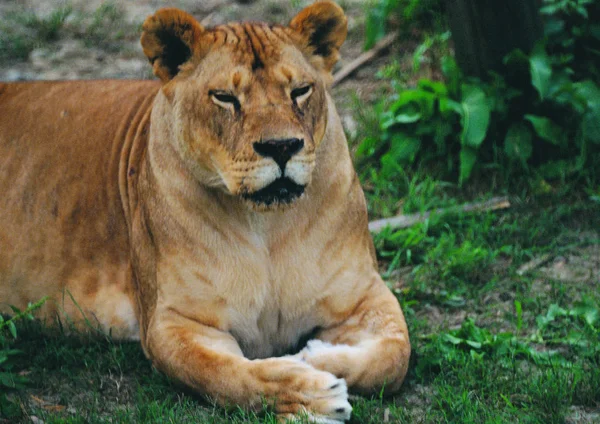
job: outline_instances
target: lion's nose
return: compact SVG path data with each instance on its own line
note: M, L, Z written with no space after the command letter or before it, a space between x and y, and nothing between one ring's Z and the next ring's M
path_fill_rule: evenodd
M303 148L304 144L303 140L296 138L289 139L285 139L269 140L253 143L254 150L260 155L264 157L272 158L279 166L283 170L286 164L293 155Z

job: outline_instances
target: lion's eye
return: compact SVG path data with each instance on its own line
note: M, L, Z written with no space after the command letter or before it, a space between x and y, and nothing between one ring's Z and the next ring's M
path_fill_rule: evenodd
M209 94L213 100L213 102L220 106L225 108L229 108L233 107L236 111L240 110L240 103L236 96L226 92L219 92L210 90Z
M291 92L291 96L292 100L296 103L299 103L308 98L312 92L312 87L311 85L307 85L292 90Z

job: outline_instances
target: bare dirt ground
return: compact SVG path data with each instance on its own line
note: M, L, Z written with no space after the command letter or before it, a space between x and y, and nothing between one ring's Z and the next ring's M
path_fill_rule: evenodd
M140 0L107 2L102 0L74 0L70 1L50 0L1 0L0 5L0 15L3 19L12 13L33 12L42 18L47 17L58 8L70 5L73 9L59 35L58 39L41 45L30 52L26 59L10 59L0 62L0 81L38 80L101 79L111 78L126 79L153 79L152 73L139 43L140 26L144 19L163 6L178 7L192 14L206 26L241 20L257 20L286 23L303 7L313 1L267 0L243 1L223 0L178 0L167 2L156 0ZM336 87L333 92L337 102L339 111L349 132L356 130L351 111L355 98L372 101L381 91L382 81L375 76L379 68L389 61L389 56L399 54L403 48L398 43ZM348 16L349 33L336 69L340 68L358 56L362 51L364 36L365 0L342 0L341 4ZM115 6L121 15L116 22L109 23L102 29L108 37L120 31L119 39L108 47L91 39L88 34L69 29L83 21L90 21L101 6L108 4Z

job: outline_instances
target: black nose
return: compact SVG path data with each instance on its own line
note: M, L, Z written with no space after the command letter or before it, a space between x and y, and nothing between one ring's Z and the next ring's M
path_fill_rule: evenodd
M252 145L254 149L260 156L272 158L279 166L283 170L286 164L293 155L303 148L304 144L303 140L295 138L288 139L268 140L260 142L256 142Z

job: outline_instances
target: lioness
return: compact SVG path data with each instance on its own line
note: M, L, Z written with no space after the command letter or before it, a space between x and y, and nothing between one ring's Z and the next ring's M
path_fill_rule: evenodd
M286 26L241 22L205 29L187 12L163 8L144 22L141 43L159 81L30 82L0 85L0 302L21 307L48 294L55 300L46 304L41 314L81 322L81 312L118 338L139 338L145 352L159 371L222 403L257 409L267 398L282 419L305 413L318 422L341 422L351 417L347 386L360 393L398 390L406 373L411 347L400 305L378 275L372 241L368 232L365 200L350 158L344 133L327 87L347 30L345 14L335 3L321 1L303 10Z

